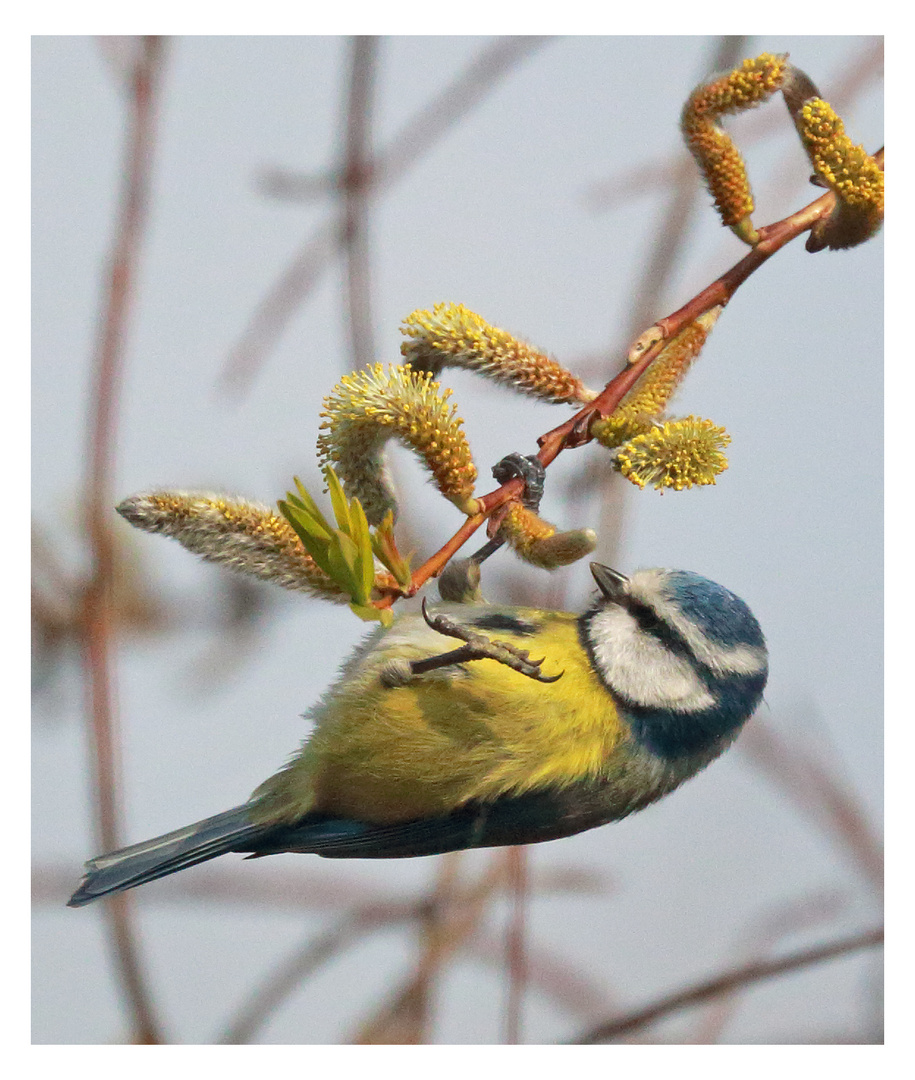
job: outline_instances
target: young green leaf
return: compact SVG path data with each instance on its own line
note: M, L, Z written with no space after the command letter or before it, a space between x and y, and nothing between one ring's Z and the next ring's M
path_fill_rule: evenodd
M303 545L315 562L324 572L333 578L328 557L328 551L331 535L318 527L312 518L304 511L281 500L278 504L279 508L299 537Z
M331 467L327 467L324 472L335 517L339 528L348 535L352 535L352 529L349 510L349 503L337 475Z
M291 495L287 496L293 501L300 502L303 508L307 510L309 514L319 520L325 520L323 515L312 497L298 477L294 477L294 482L298 491L299 495L298 499Z
M393 613L388 609L381 609L377 608L372 605L363 605L351 603L350 608L357 616L365 621L380 621L384 627L390 626L393 620Z
M363 509L358 499L353 498L350 504L350 518L352 526L352 537L357 549L358 556L356 569L361 581L361 591L366 599L371 595L375 574L373 550L368 523Z

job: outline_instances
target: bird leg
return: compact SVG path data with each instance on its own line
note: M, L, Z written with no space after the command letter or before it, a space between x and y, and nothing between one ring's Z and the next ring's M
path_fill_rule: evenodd
M494 640L483 634L469 630L461 624L442 613L429 613L424 599L422 606L423 616L430 628L443 635L453 637L466 643L463 647L438 656L412 662L413 674L419 674L434 669L477 659L492 659L538 681L549 683L557 681L562 675L545 676L540 670L545 658L532 661L528 652L506 642Z
M418 661L394 660L385 665L380 673L381 681L388 687L407 685L414 677L430 671L458 665L480 659L492 659L539 682L550 683L557 681L563 675L546 676L539 670L545 659L532 660L527 651L472 631L442 613L430 614L423 599L422 610L425 620L432 629L465 642L460 648ZM484 546L467 559L449 565L440 577L439 588L442 599L459 603L481 603L482 599L479 589L481 563L501 547L504 541L491 538ZM503 484L514 478L521 478L525 485L521 500L524 506L537 512L543 494L546 469L536 455L526 456L514 452L501 459L492 470L494 478Z
M423 616L428 625L437 632L464 641L464 645L448 652L416 661L394 660L385 665L380 674L381 681L390 688L406 685L415 677L430 671L483 659L492 659L530 678L543 683L553 683L562 677L563 671L554 676L545 676L540 669L545 659L532 660L528 652L508 643L491 639L486 635L471 631L442 613L429 613L424 598L422 606Z

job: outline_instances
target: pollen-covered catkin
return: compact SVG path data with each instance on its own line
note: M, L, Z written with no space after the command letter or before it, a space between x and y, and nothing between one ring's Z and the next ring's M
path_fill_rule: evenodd
M584 404L594 399L597 395L555 360L503 330L489 324L479 316L460 304L442 303L434 306L433 311L417 310L405 319L401 329L407 340L402 343L401 351L405 361L418 371L430 371L436 378L444 367L465 368L518 391L552 403Z
M324 402L318 448L322 466L332 465L349 495L359 499L370 525L379 525L390 511L396 515L396 500L383 458L384 444L393 437L414 451L428 468L439 491L467 514L474 509L472 495L477 472L456 406L446 404L452 391L440 388L428 372L418 372L406 366L376 364L342 378Z
M334 601L345 601L342 591L318 568L287 521L264 505L242 499L204 492L164 491L137 495L123 501L116 509L131 524L145 531L172 536L186 548L208 560L288 589L309 592Z

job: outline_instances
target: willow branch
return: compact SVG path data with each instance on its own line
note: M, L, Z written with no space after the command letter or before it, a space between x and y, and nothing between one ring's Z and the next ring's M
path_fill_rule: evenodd
M807 206L781 220L759 230L760 241L748 254L679 309L658 321L634 343L627 358L627 364L605 387L599 396L567 421L538 438L538 458L546 468L565 450L578 447L591 441L590 425L595 418L609 416L660 353L667 342L701 315L717 306L726 306L741 285L785 245L810 230L817 221L828 216L834 209L836 198L831 191L822 195ZM414 595L429 579L438 575L453 556L493 512L522 493L523 481L515 478L477 499L478 509L442 547L414 572L408 595ZM391 606L396 596L390 594L377 602L379 607ZM883 148L873 156L883 167Z

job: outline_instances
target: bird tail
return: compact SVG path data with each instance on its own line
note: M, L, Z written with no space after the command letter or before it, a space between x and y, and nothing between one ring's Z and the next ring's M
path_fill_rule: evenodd
M272 827L250 822L248 806L243 805L162 836L97 857L86 863L86 873L78 888L68 902L68 906L79 907L106 895L117 893L165 876L233 850L251 850L250 844L270 831Z

